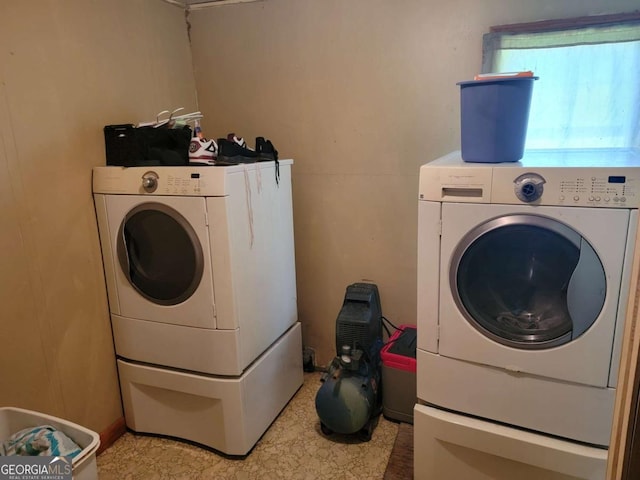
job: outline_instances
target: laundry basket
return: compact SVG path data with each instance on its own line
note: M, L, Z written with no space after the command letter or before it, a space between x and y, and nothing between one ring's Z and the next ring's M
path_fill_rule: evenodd
M96 452L100 443L98 434L81 426L59 418L28 410L11 407L0 407L0 441L6 440L13 434L26 428L44 425L50 425L64 433L82 448L81 452L72 459L72 472L74 480L98 480L96 460Z

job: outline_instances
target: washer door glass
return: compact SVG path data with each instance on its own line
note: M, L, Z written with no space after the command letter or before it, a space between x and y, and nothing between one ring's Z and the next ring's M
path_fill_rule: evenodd
M144 297L154 303L162 305L174 305L182 302L189 298L197 288L201 280L203 271L203 255L202 248L195 232L185 218L172 208L160 203L144 203L131 210L122 222L118 237L117 251L120 265L132 286Z
M550 218L534 215L511 215L497 218L479 226L466 235L454 251L450 273L450 285L456 304L467 320L484 335L502 344L517 348L532 349L550 348L567 343L577 338L595 322L604 304L606 289L606 279L603 266L591 245L579 234L564 224Z

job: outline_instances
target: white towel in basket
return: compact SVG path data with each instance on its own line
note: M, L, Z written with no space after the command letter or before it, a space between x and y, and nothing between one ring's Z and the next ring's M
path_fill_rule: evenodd
M3 443L4 455L37 456L64 456L73 458L83 450L77 444L64 433L49 425L26 428L14 434Z

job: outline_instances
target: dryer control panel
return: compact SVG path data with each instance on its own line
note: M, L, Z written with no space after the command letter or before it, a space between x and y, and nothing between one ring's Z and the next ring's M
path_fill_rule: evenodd
M186 196L227 196L227 176L232 173L229 169L212 167L110 167L95 167L93 171L93 193Z
M127 167L109 166L93 167L93 192L107 194L129 194L152 195L185 196L229 196L229 179L231 175L242 176L250 174L260 179L275 178L275 165L273 161L231 166L169 166ZM289 159L279 160L280 166L293 165L293 160Z

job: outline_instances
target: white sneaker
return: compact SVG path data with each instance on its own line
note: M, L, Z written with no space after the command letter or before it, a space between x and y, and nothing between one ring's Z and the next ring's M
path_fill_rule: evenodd
M213 165L217 156L218 150L218 146L214 140L208 140L195 137L191 140L189 147L189 163L196 163L206 165Z

